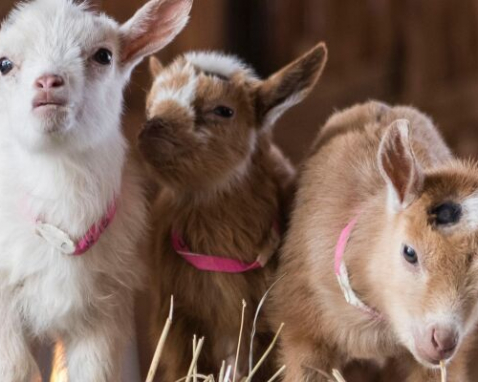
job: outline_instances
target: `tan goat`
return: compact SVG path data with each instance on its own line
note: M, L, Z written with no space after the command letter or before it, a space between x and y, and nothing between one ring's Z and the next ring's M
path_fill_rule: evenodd
M288 365L284 382L327 380L317 369L330 373L333 368L341 370L352 360L371 360L382 366L387 360L394 360L406 369L406 382L439 381L439 365L442 360L449 366L449 381L469 382L466 369L467 354L478 318L478 169L475 163L454 159L431 121L417 110L405 107L390 107L373 101L332 115L320 133L311 156L307 161L299 181L298 192L290 229L285 239L279 272L286 277L274 291L270 312L275 323L285 321L286 325L281 345L282 362Z
M155 226L154 237L155 278L153 288L156 299L154 303L154 332L158 335L168 314L170 296L175 295L175 320L162 366L165 371L164 380L172 381L185 376L192 356L191 341L194 334L207 337L198 368L201 373L216 373L223 360L234 362L240 323L242 297L248 305L245 323L249 333L255 309L265 291L276 263L275 253L279 243L279 231L283 231L287 217L288 204L294 184L295 170L271 140L272 127L277 118L287 109L305 98L317 82L326 61L326 48L321 43L299 59L264 81L259 80L250 69L235 58L214 53L191 53L180 57L164 69L156 59L151 59L151 67L155 80L147 101L147 122L139 137L139 147L144 157L154 170L162 189L154 205ZM263 325L258 331L255 360L271 337L269 329ZM243 375L247 372L247 346L243 345L238 374ZM190 254L191 250L206 255Z

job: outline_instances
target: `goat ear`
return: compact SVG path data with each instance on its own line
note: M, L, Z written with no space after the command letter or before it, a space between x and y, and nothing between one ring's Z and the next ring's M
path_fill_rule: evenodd
M327 49L325 43L320 43L311 50L261 83L257 92L257 110L259 114L259 119L266 128L272 125L286 110L302 101L311 91L317 82L324 68L327 58Z
M153 79L157 77L163 69L163 66L159 60L159 59L154 56L151 56L149 60L149 69L150 73L153 78Z
M145 56L155 53L170 43L185 26L189 18L189 14L192 6L192 0L150 0L128 21L122 25L120 31L122 38L122 47L121 62L127 66L134 66L140 62Z
M388 190L389 205L394 212L407 208L420 194L423 187L424 175L422 170L416 159L411 147L409 135L410 135L409 121L404 119L400 119L395 121L388 127L383 136L379 147L378 158L378 163L381 174L386 182Z

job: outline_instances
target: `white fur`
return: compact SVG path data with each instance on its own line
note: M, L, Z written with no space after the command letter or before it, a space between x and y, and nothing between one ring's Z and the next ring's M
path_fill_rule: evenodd
M154 101L157 104L169 100L177 102L180 105L187 110L191 117L194 117L195 113L192 105L196 98L197 82L197 78L194 69L191 65L186 65L180 68L177 68L178 71L174 70L161 73L155 80L155 84L160 90L156 93ZM186 85L178 88L172 86L174 77L178 76L178 75L187 77L188 81Z
M134 290L140 286L143 276L143 265L136 253L136 246L145 230L146 209L138 176L134 172L134 167L126 161L127 146L120 129L123 89L138 58L131 62L120 62L120 37L129 30L105 16L86 11L86 7L69 0L36 0L19 6L4 23L0 31L0 57L8 57L15 65L14 71L0 78L0 246L0 372L1 382L28 382L37 371L29 347L31 338L61 338L65 344L70 382L102 382L119 380L122 352L131 332ZM118 209L116 216L97 244L81 257L66 256L35 234L35 219L38 218L67 232L72 239L77 240L104 215L107 207L116 197ZM31 104L35 96L34 80L45 74L59 74L65 78L65 86L58 93L68 101L64 112L48 116L35 114ZM92 61L91 56L102 46L113 51L114 63L105 67ZM160 20L139 18L139 22L161 24ZM179 31L174 28L163 35L166 40ZM150 48L145 54L154 53Z
M256 78L256 76L253 70L236 57L215 52L204 52L198 51L185 54L185 59L189 62L203 71L218 74L227 78L231 77L238 72L244 72L245 75L251 79Z
M472 230L478 230L478 194L474 194L469 197L463 201L462 206L463 218L468 228Z

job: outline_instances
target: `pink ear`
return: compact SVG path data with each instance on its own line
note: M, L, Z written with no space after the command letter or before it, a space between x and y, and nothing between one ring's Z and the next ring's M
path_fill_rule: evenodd
M378 156L378 163L382 176L386 182L388 187L392 205L395 210L406 208L420 193L422 189L424 177L422 170L417 162L411 147L409 136L409 122L403 119L399 119L394 122L388 127L381 140Z
M141 61L145 56L155 53L170 43L185 26L189 18L189 14L192 6L192 0L150 0L147 4L142 7L131 19L121 26L122 44L122 52L121 59L123 64L128 65L135 65Z

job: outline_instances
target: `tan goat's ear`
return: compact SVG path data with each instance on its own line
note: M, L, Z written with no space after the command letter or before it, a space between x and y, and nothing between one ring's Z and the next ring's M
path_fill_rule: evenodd
M192 0L150 0L140 9L136 13L131 19L121 26L120 30L122 41L122 45L121 60L122 64L128 67L133 67L141 61L145 56L150 55L158 51L170 43L185 26L189 18L189 14L192 6Z
M420 194L423 188L424 174L414 155L410 142L410 134L409 121L404 119L400 119L393 122L386 130L381 140L378 155L378 163L381 174L387 185L388 191L389 205L393 211L399 211L409 206Z
M325 43L320 43L304 55L263 81L259 87L257 93L257 111L263 126L267 128L272 125L286 110L302 101L311 91L314 87L323 71L327 58L327 49Z
M150 73L153 78L153 79L157 77L163 69L163 66L159 60L159 59L154 56L151 56L149 60L149 69Z

